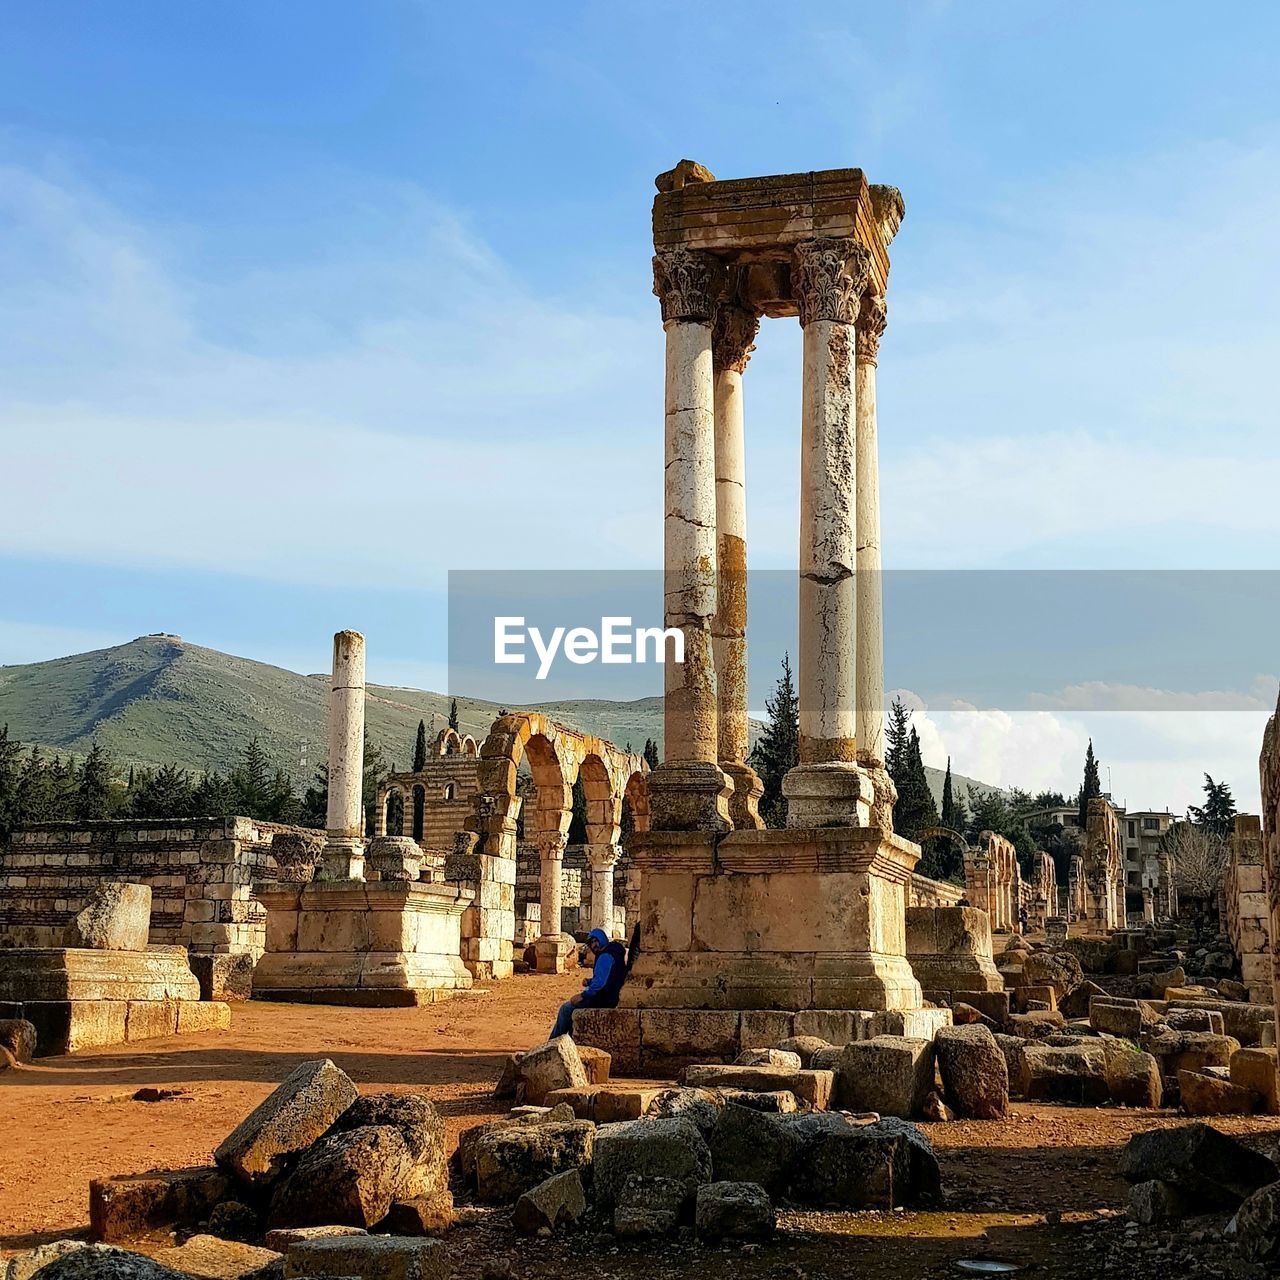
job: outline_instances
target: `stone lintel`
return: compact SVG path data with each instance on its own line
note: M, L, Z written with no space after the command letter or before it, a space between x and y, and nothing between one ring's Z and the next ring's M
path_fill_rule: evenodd
M0 950L0 1001L25 1003L35 1001L95 1001L200 1000L199 983L189 966L185 948L163 949L131 952L78 948L35 948Z

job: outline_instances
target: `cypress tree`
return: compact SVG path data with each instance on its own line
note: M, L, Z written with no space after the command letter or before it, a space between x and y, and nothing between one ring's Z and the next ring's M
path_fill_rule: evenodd
M751 754L751 763L763 783L764 790L758 810L769 827L785 826L785 803L782 794L782 781L787 771L798 763L798 700L788 654L784 654L781 674L772 697L766 700L767 724Z
M460 727L457 699L453 697L448 720L448 726L456 732L458 732Z
M427 751L426 729L424 720L420 720L417 730L413 756L413 772L420 772L425 766Z
M948 755L943 787L940 820L942 826L957 830L957 813L953 790L951 759Z
M111 811L111 764L108 756L95 741L80 771L74 815L77 821L94 821L109 818Z
M1085 760L1083 781L1078 801L1079 826L1082 831L1086 829L1089 803L1092 799L1101 796L1101 791L1098 765L1090 737Z
M651 770L657 768L660 762L657 744L652 738L646 737L643 753L643 758L648 764Z

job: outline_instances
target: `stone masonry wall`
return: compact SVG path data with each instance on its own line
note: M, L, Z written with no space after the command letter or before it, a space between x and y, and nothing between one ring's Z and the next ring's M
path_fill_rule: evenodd
M270 842L275 833L302 829L240 817L214 819L112 820L80 824L63 822L40 823L15 833L7 846L0 847L0 946L60 946L64 927L103 880L126 880L149 884L153 894L150 940L153 944L183 944L193 952L261 954L265 941L265 911L251 896L252 881L270 878Z
M1241 966L1242 980L1249 989L1251 1001L1270 1004L1272 998L1272 980L1269 911L1263 864L1262 833L1260 819L1253 815L1239 815L1235 818L1231 850L1231 858L1224 884L1225 914L1228 935Z
M908 894L907 907L955 907L965 895L964 887L944 882L940 882L916 873L912 873Z
M1277 1043L1280 1043L1280 705L1270 719L1265 730L1260 760L1260 777L1262 808L1261 824L1264 879L1270 912L1271 937L1278 943L1272 949L1274 1002L1277 1010Z

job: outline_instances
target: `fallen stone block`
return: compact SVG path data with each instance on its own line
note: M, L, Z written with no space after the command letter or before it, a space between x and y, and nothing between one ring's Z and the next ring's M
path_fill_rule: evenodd
M1101 1046L1057 1047L1028 1043L1022 1057L1021 1093L1028 1101L1045 1101L1098 1106L1111 1098L1106 1073L1106 1055Z
M152 892L149 885L119 881L109 881L97 885L86 904L65 927L63 937L64 947L101 950L142 952L147 949L150 927Z
M252 1244L258 1241L262 1233L261 1217L256 1209L238 1200L224 1200L215 1206L206 1225L206 1233L226 1240Z
M724 1091L718 1090L678 1086L661 1090L646 1109L645 1115L650 1118L683 1118L694 1124L705 1138L718 1121L719 1113L725 1105Z
M516 1231L523 1235L551 1234L559 1227L575 1223L586 1212L586 1198L581 1175L578 1168L563 1171L521 1195L515 1205L513 1220Z
M452 1267L447 1246L440 1240L391 1236L362 1236L312 1240L292 1245L286 1256L284 1273L287 1280L303 1277L357 1277L361 1280L450 1280Z
M1103 988L1089 979L1084 979L1059 1000L1058 1009L1067 1019L1087 1017L1091 999L1096 996L1103 996L1107 994Z
M254 956L247 952L228 954L194 953L189 956L189 963L200 985L200 1001L207 1002L246 1001L252 997L252 981L255 964Z
M1011 1097L1021 1097L1024 1086L1025 1065L1024 1060L1025 1050L1030 1042L1021 1037L1009 1034L995 1033L995 1039L1005 1058L1008 1075Z
M585 1087L589 1081L575 1042L570 1036L564 1035L523 1054L519 1063L520 1089L517 1094L524 1102L535 1105L542 1104L549 1093L560 1088Z
M645 1237L669 1234L676 1227L690 1198L690 1188L683 1180L655 1175L628 1175L618 1189L613 1218L614 1233L626 1237Z
M934 1083L934 1047L931 1041L890 1036L882 1036L846 1045L840 1060L838 1102L845 1109L859 1111L875 1111L881 1114L907 1118L918 1113Z
M418 1237L443 1235L456 1220L454 1201L451 1191L444 1189L430 1195L394 1201L385 1218L378 1228L394 1235Z
M37 1271L42 1280L190 1280L189 1276L143 1255L113 1246L100 1244L65 1250Z
M825 1110L831 1105L835 1084L834 1074L827 1071L796 1069L780 1066L699 1065L686 1068L682 1080L687 1086L705 1088L730 1088L763 1091L788 1090L814 1110Z
M1217 1035L1224 1035L1224 1021L1221 1013L1215 1010L1206 1009L1175 1008L1166 1010L1161 1019L1168 1028L1175 1031L1189 1031L1206 1032Z
M410 1167L394 1190L394 1199L407 1200L435 1197L448 1186L448 1161L444 1123L432 1102L422 1094L378 1093L362 1095L338 1119L333 1126L334 1132L344 1132L371 1126L391 1126L401 1135L410 1158Z
M1262 1112L1273 1115L1280 1114L1280 1082L1277 1075L1277 1049L1273 1047L1261 1048L1242 1048L1232 1055L1229 1075L1232 1083L1250 1090L1258 1097Z
M999 1029L999 1024L993 1019L981 1012L978 1008L963 1002L957 1001L952 1007L954 1024L958 1026L975 1025L983 1025L993 1033Z
M28 1063L35 1057L37 1045L37 1030L32 1023L22 1018L7 1018L0 1021L0 1047L6 1048L16 1063Z
M1030 987L1048 986L1052 988L1056 1000L1063 998L1084 980L1080 962L1072 953L1064 951L1040 951L1028 953L1023 964L1024 984Z
M766 1091L758 1091L734 1089L723 1089L721 1092L726 1102L758 1111L777 1114L789 1114L800 1110L800 1103L794 1094L788 1090Z
M279 1228L267 1231L263 1240L264 1247L282 1254L286 1253L292 1245L310 1240L368 1234L363 1228L331 1224L322 1226L291 1228Z
M1180 1071L1201 1071L1208 1067L1229 1068L1231 1057L1241 1047L1239 1042L1231 1037L1202 1032L1159 1031L1142 1037L1141 1047L1157 1059L1165 1076L1176 1077Z
M806 1035L798 1035L781 1040L776 1047L781 1051L795 1054L799 1058L801 1068L809 1068L813 1065L812 1060L815 1053L833 1047L830 1043L816 1036Z
M1232 1114L1243 1115L1252 1114L1256 1105L1256 1095L1250 1090L1213 1075L1196 1071L1180 1070L1177 1077L1181 1105L1186 1114L1196 1116L1225 1115Z
M586 1045L576 1045L577 1052L584 1069L588 1085L604 1085L610 1080L611 1056L606 1050Z
M1124 1106L1153 1109L1160 1108L1163 1100L1163 1084L1158 1064L1152 1055L1142 1052L1133 1052L1119 1045L1106 1044L1104 1048L1106 1082L1113 1102Z
M1154 1225L1182 1219L1191 1209L1185 1196L1173 1184L1157 1180L1150 1180L1130 1186L1129 1200L1131 1217L1141 1225Z
M272 1227L340 1224L369 1228L384 1219L413 1168L413 1160L399 1131L389 1125L375 1125L330 1134L311 1145L277 1187L271 1203L269 1218Z
M1243 1202L1228 1226L1226 1235L1235 1240L1242 1255L1252 1262L1264 1264L1280 1261L1280 1181L1256 1190Z
M475 1155L480 1141L488 1135L499 1131L520 1127L534 1127L574 1122L577 1118L572 1107L563 1102L549 1108L528 1108L523 1115L514 1110L508 1116L469 1127L461 1132L453 1158L455 1164L464 1181L475 1183Z
M1183 967L1179 965L1164 971L1150 973L1149 978L1152 996L1157 999L1167 999L1169 990L1183 987L1186 982L1187 976Z
M1141 1033L1144 1023L1143 1013L1136 1000L1124 1001L1105 996L1092 999L1089 1006L1089 1024L1094 1030L1116 1036L1136 1040Z
M1006 1022L1010 1033L1028 1040L1042 1040L1055 1033L1061 1031L1065 1024L1065 1019L1059 1011L1037 1011L1011 1014Z
M776 1067L793 1071L801 1070L803 1065L799 1055L792 1052L770 1048L745 1049L736 1060L735 1065L752 1067L761 1066Z
M207 1219L214 1206L230 1194L232 1183L223 1171L207 1166L92 1179L89 1185L90 1234L94 1240L108 1243L131 1239L162 1227L196 1224Z
M772 1202L762 1186L754 1183L721 1181L702 1185L697 1189L695 1223L699 1235L712 1240L729 1239L762 1239L772 1235L776 1229L776 1215Z
M278 1175L285 1160L307 1148L324 1133L358 1097L354 1083L328 1059L301 1063L215 1150L215 1161L249 1183L269 1181Z
M1233 1208L1259 1188L1280 1178L1280 1170L1271 1160L1203 1122L1153 1130L1134 1135L1120 1153L1119 1174L1130 1184L1155 1180L1171 1183L1206 1211L1215 1208Z
M800 1136L802 1147L795 1169L789 1197L805 1204L852 1209L890 1208L900 1205L912 1207L934 1203L940 1195L940 1171L931 1145L918 1126L889 1116L873 1124L858 1124L836 1113L814 1113L778 1119Z
M790 1124L784 1116L765 1113L734 1104L727 1104L719 1109L714 1126L706 1135L711 1157L711 1176L721 1181L758 1183L773 1195L786 1194L803 1147L803 1135Z
M0 1270L3 1280L30 1280L39 1270L72 1251L91 1247L83 1241L77 1240L57 1240L17 1254L9 1258Z
M945 1093L958 1114L979 1119L998 1119L1006 1115L1009 1097L1008 1071L1004 1054L991 1031L983 1025L968 1025L941 1029L935 1038L934 1045Z
M958 1003L971 1007L997 1025L992 1029L1003 1031L1011 1011L1010 992L1005 990L995 991L958 991L951 992L952 1008Z
M480 1137L474 1148L474 1176L477 1198L486 1203L509 1203L555 1174L570 1168L580 1168L591 1164L596 1143L596 1128L591 1122L575 1120L568 1122L533 1124L527 1123L494 1129ZM610 1126L615 1130L627 1126Z
M691 1199L698 1185L711 1180L712 1160L708 1144L695 1124L686 1118L646 1119L608 1126L598 1133L594 1146L593 1177L596 1200L607 1209L617 1202L628 1177L661 1177L676 1180L685 1190L687 1199Z
M191 1237L181 1246L159 1250L154 1255L154 1260L177 1271L206 1280L239 1280L282 1260L279 1252L245 1243L223 1239L210 1234L198 1234Z

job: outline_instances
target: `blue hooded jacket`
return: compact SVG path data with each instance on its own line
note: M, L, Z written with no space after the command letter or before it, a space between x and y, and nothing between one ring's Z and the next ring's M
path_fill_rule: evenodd
M610 940L604 931L597 928L589 932L588 939L594 941L603 948L596 957L591 979L583 992L582 1007L612 1008L616 1006L619 992L626 977L626 957L625 950L620 942Z

